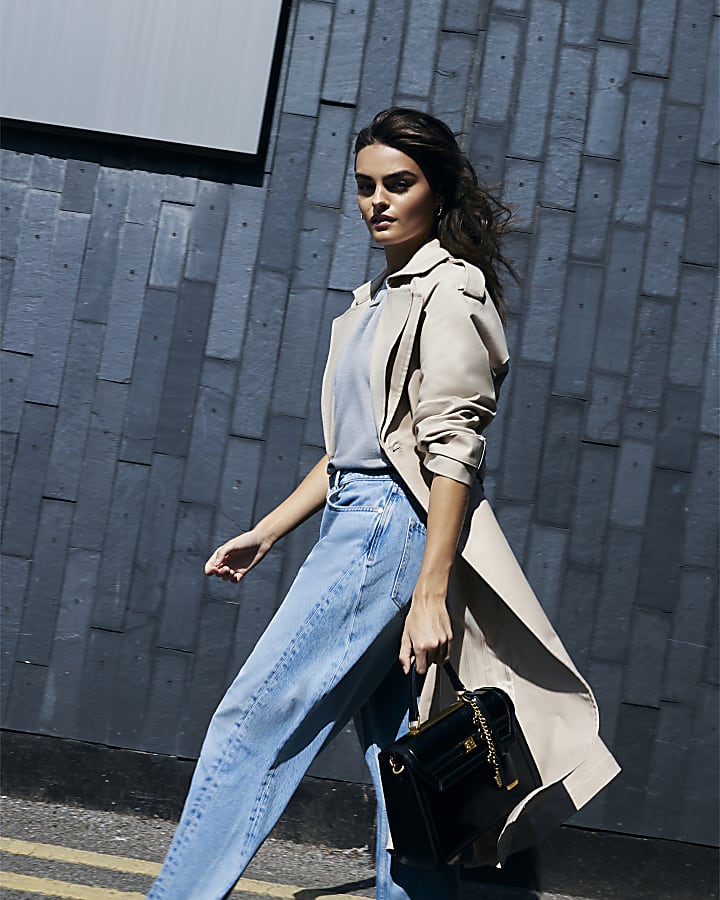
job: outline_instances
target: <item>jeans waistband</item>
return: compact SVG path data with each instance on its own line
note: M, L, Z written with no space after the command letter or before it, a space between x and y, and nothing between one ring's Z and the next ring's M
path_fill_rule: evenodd
M337 469L330 463L327 468L330 487L335 488L341 485L344 481L351 480L368 480L385 479L398 480L395 470L390 466L382 468L362 470L358 469Z

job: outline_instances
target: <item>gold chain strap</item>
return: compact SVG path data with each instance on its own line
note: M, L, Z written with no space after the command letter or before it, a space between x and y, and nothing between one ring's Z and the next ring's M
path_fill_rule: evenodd
M484 737L488 748L487 761L494 769L494 780L498 787L503 788L503 781L500 769L497 753L492 735L486 719L474 697L463 694L461 698L473 708L473 722Z

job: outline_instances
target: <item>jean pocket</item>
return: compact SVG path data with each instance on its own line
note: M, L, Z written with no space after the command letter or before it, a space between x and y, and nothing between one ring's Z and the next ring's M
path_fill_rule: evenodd
M393 602L402 610L410 601L419 575L426 541L426 529L422 523L411 520L408 525L399 564L396 570L391 595Z
M368 491L366 482L356 482L350 481L338 487L332 487L327 491L326 502L328 507L337 512L368 512L377 513L382 511L383 505L377 489Z

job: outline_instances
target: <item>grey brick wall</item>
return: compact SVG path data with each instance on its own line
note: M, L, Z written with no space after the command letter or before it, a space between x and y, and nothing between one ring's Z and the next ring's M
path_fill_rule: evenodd
M2 151L2 269L3 727L193 757L214 706L271 615L315 535L314 521L290 537L241 588L205 581L201 564L216 543L250 524L282 497L322 453L317 399L331 321L349 302L347 291L381 263L357 216L349 171L351 138L376 110L397 101L430 109L457 128L483 179L505 183L506 198L518 206L518 232L507 244L524 278L511 292L511 375L489 441L488 492L534 587L599 696L602 732L625 767L624 775L575 819L585 826L705 843L717 843L717 643L718 375L717 364L718 14L713 0L401 0L294 0L263 185L134 169L132 155L89 161L38 145L37 152ZM362 762L345 737L312 767L316 775L363 780Z

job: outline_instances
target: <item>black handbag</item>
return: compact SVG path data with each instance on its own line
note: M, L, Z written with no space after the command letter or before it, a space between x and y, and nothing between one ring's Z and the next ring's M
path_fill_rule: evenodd
M467 691L451 665L447 663L444 668L458 697L457 701L434 718L420 725L418 711L417 675L413 664L410 680L410 732L379 753L380 772L393 847L392 854L405 864L423 868L433 868L450 863L468 846L493 830L497 831L513 808L542 782L516 716L512 699L500 688L488 687Z

